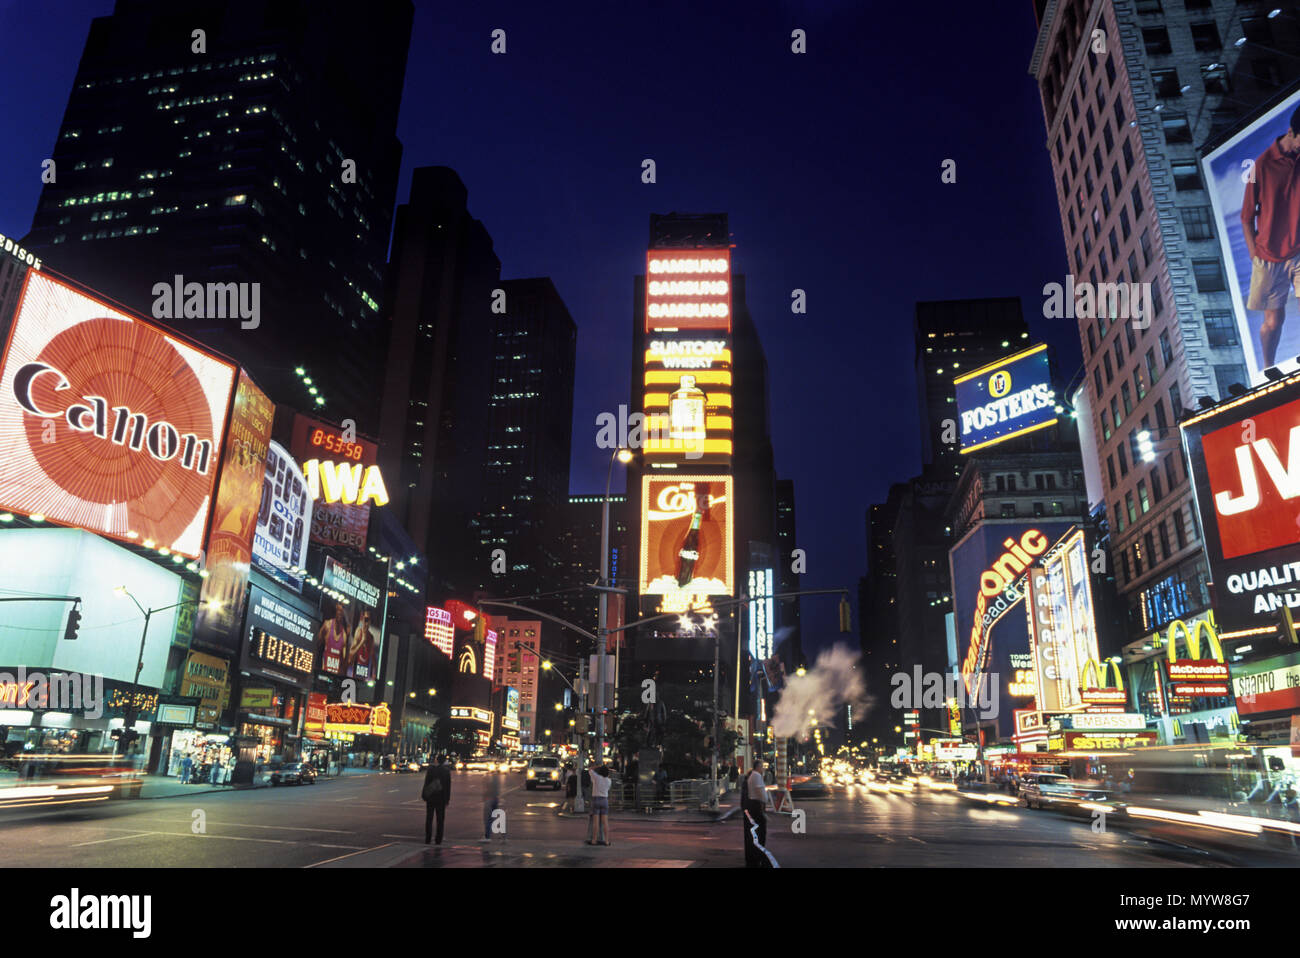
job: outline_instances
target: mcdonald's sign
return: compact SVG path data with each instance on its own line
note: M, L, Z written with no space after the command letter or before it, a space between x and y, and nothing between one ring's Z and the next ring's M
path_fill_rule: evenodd
M1084 662L1081 677L1082 686L1080 690L1082 701L1089 705L1126 705L1127 697L1124 687L1120 663L1107 660L1089 659ZM1102 686L1102 677L1107 675L1108 669L1115 684L1111 686ZM1089 676L1094 682L1089 685Z
M1166 640L1169 678L1172 686L1171 694L1182 697L1209 697L1229 695L1229 671L1211 613L1190 627L1182 620L1175 620L1169 627ZM1177 658L1176 647L1180 631L1189 656L1186 660ZM1208 639L1208 650L1214 658L1202 659L1202 635Z

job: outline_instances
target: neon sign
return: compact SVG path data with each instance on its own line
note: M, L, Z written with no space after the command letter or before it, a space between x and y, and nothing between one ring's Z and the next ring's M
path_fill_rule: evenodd
M304 463L303 469L311 498L318 501L323 495L326 503L336 503L364 505L371 501L380 506L388 505L389 496L378 466L372 465L363 467L360 463L344 464L313 459Z

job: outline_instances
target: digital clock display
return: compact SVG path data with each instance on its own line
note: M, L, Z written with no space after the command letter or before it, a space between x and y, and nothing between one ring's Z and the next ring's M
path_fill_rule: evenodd
M254 630L252 649L254 656L264 661L302 673L311 674L315 655L311 649L304 648L260 630Z
M320 428L315 428L310 435L310 443L313 447L320 448L338 454L355 461L360 461L364 453L363 446L356 442L347 442L339 435Z

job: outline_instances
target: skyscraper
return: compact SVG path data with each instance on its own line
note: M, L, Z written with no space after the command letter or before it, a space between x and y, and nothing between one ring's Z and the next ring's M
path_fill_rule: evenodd
M272 397L370 431L377 414L375 381L383 356L383 273L401 152L395 133L413 17L411 0L384 0L362 7L337 0L213 0L181 7L164 0L119 0L112 15L93 20L52 156L54 166L24 244L56 269L239 360Z
M798 548L794 481L789 479L778 479L776 483L776 520L775 533L777 545L775 577L775 592L780 593L795 592L800 590L800 573L796 572L794 552ZM777 625L785 637L778 647L789 674L806 665L802 643L800 598L777 601Z
M380 445L393 504L422 553L431 558L431 588L445 591L465 588L475 572L465 565L479 555L477 538L466 520L479 512L487 441L495 316L491 311L493 290L499 287L500 262L485 227L468 213L466 188L454 171L441 166L415 169L409 202L397 209L388 285L391 321L388 361L383 385Z
M1198 397L1225 397L1229 385L1247 380L1207 192L1199 170L1198 149L1290 83L1300 72L1300 38L1293 16L1276 16L1269 9L1295 6L1213 0L1071 0L1059 4L1035 0L1039 30L1029 70L1039 86L1068 262L1060 284L1131 283L1151 289L1145 314L1076 315L1083 349L1094 448L1101 471L1119 590L1128 608L1128 637L1135 640L1161 624L1209 608L1208 573L1175 424ZM1155 440L1144 460L1138 443L1144 431Z

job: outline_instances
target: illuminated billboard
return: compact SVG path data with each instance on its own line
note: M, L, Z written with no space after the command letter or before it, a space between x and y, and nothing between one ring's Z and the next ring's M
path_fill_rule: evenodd
M749 623L750 631L749 650L751 657L760 660L766 660L772 656L774 644L775 625L773 589L773 570L769 568L749 569Z
M311 524L312 502L305 480L294 459L278 442L271 441L267 448L264 477L252 550L252 563L272 578L298 592L302 590L308 533Z
M732 357L727 338L716 334L709 337L657 336L649 341L645 354L643 409L645 413L643 451L646 457L684 459L696 462L727 462L732 453Z
M454 627L451 613L441 607L427 606L426 613L425 638L436 648L451 659L454 643Z
M1276 627L1282 604L1299 607L1300 545L1296 523L1300 489L1300 377L1289 377L1195 416L1181 424L1215 595L1216 619L1224 637Z
M235 382L235 367L46 273L29 269L0 370L0 510L34 515L122 540L163 548L196 559L203 551L230 396Z
M639 593L662 596L664 611L683 611L703 604L708 596L734 595L733 516L733 479L729 475L642 476Z
M322 576L322 586L347 596L348 602L334 601L333 629L326 636L326 645L331 651L323 665L325 671L349 678L372 680L376 678L383 639L383 610L387 599L380 587L371 583L336 559L327 555Z
M254 585L250 589L248 613L248 640L243 649L243 667L262 674L305 687L310 681L315 663L314 644L317 622L310 613Z
M389 497L378 464L378 447L376 443L322 420L298 414L294 418L291 451L300 465L314 505L310 530L310 541L324 546L341 546L363 553L366 549L371 502L380 506L387 504Z
M1220 331L1221 345L1242 345L1251 385L1264 383L1263 369L1276 364L1285 374L1299 369L1296 358L1300 351L1300 309L1292 276L1294 258L1300 254L1300 228L1294 210L1300 195L1293 179L1294 155L1285 149L1292 118L1300 104L1300 90L1202 156L1201 163L1226 272L1235 323ZM1280 329L1266 324L1268 311L1281 311Z
M520 728L519 716L520 696L519 689L507 686L505 700L505 714L502 721L502 728L518 732Z
M645 309L646 333L658 330L730 330L732 307L730 249L650 249L647 254Z
M965 454L1051 426L1057 422L1056 399L1052 384L1047 346L1041 344L970 372L954 380L959 429L960 452Z
M200 601L195 612L194 639L200 644L234 652L244 612L253 542L265 474L265 465L275 406L241 369L239 374L217 489L207 550L206 568L209 574L202 582Z

